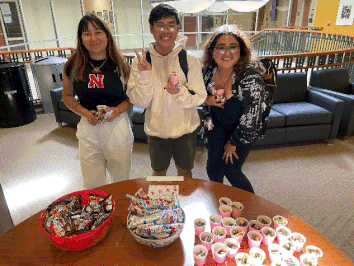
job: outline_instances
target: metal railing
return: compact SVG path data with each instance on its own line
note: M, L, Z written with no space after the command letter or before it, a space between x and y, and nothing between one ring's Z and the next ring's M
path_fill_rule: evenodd
M0 62L5 62L26 63L30 63L34 61L45 57L52 56L64 57L66 58L70 56L74 53L75 49L76 48L68 47L64 47L60 48L55 48L33 49L28 50L6 51L0 51Z
M280 72L308 72L309 75L312 70L324 69L336 67L348 68L350 82L354 82L354 37L348 36L324 33L316 31L289 29L266 29L252 36L250 40L257 55L261 57L265 57L273 61L279 73Z
M250 37L250 40L257 55L262 56L271 55L304 53L321 52L339 50L349 49L354 47L354 37L327 33L316 31L288 29L265 29Z

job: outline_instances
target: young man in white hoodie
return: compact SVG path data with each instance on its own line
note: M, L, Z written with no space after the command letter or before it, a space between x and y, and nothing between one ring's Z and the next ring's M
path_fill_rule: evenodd
M153 171L152 175L159 176L165 176L169 166L171 158L173 157L177 168L177 174L181 176L192 177L192 171L196 151L197 135L196 129L200 124L200 119L196 108L205 101L207 94L203 82L201 66L198 59L194 55L187 53L188 77L186 77L180 65L179 53L183 48L187 39L186 37L181 37L176 41L179 29L180 21L177 9L165 4L160 4L151 11L149 19L150 31L156 40L150 44L149 51L151 59L151 64L147 61L144 49L141 56L135 49L136 56L132 64L128 84L127 95L132 103L142 108L146 108L144 129L148 137L151 164ZM171 72L176 72L179 76L179 84L174 85L170 78Z

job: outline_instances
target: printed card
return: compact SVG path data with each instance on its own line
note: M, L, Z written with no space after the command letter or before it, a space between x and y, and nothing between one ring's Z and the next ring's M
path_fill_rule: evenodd
M157 198L170 199L174 192L177 196L179 193L179 185L149 185L148 196L154 199L155 198Z

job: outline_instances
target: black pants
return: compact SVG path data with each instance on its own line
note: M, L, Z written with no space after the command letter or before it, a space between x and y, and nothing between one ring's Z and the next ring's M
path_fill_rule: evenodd
M224 147L228 139L222 129L216 127L211 131L208 132L208 149L207 172L208 176L210 180L216 182L223 183L224 176L228 179L232 186L242 189L249 192L254 193L253 188L250 182L247 178L243 173L241 169L251 149L251 145L240 145L236 147L236 153L240 159L233 158L233 165L230 161L226 164L222 158L224 151Z

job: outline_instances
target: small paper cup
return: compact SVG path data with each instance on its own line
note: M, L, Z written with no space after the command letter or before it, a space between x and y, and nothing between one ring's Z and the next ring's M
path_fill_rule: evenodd
M323 253L321 249L317 247L312 245L308 245L306 248L306 253L316 257L319 260L323 257Z
M227 232L226 229L221 226L217 226L212 229L212 233L214 237L214 241L215 243L218 242L224 242L224 241L226 237Z
M244 218L240 217L236 219L236 225L240 227L245 233L245 234L247 233L248 225L248 220Z
M272 222L271 218L265 215L260 215L257 217L257 221L261 223L262 223L263 227L270 227L270 226Z
M204 246L199 244L199 245L194 246L194 247L193 251L195 264L198 266L202 266L205 265L206 261L207 253L208 255L208 250ZM204 254L205 255L201 255L202 251Z
M256 231L251 231L247 233L248 240L248 244L250 248L254 248L255 247L259 248L261 244L262 240L262 234Z
M219 200L219 206L223 205L227 205L230 206L232 202L232 200L230 198L226 197L221 197Z
M283 259L286 258L292 257L295 250L295 245L294 247L293 243L289 240L281 242L280 243L280 247L283 258Z
M170 75L170 79L172 84L175 85L177 85L179 82L179 74L175 72L172 72Z
M215 261L215 262L219 263L223 263L224 262L228 252L228 246L227 248L226 244L218 242L219 243L214 243L212 246L213 257Z
M284 241L290 240L291 235L292 233L290 229L286 227L282 226L278 226L276 230L277 234L277 239L278 243L280 243Z
M206 247L208 251L210 250L214 241L214 235L212 233L208 232L202 232L199 237L201 241L201 244Z
M237 253L235 257L236 265L239 266L250 266L249 258L249 254L248 254L244 252L241 252Z
M234 258L236 255L240 247L240 243L235 239L233 238L226 238L224 242L227 245L228 249L227 257L232 258Z
M240 202L232 202L230 206L231 206L232 210L232 217L236 219L237 218L241 216L242 212L242 211L244 207Z
M300 256L300 265L303 266L309 266L309 265L313 266L317 266L318 264L317 258L316 257L306 253L305 253L301 255Z
M296 257L292 256L289 257L281 259L287 264L285 265L289 265L300 266L300 262Z
M268 251L270 259L273 263L273 261L281 260L282 256L280 245L276 243L273 243L268 246Z
M224 204L219 207L220 214L222 218L229 217L230 217L232 212L232 208L228 205L224 205Z
M233 226L232 228L231 226L230 232L231 238L232 238L236 239L241 245L242 240L245 235L245 232L238 226Z
M198 236L203 232L205 231L206 223L205 219L201 218L198 218L194 220L195 235L196 234Z
M295 232L294 231L291 235L290 239L294 245L295 247L295 252L301 252L305 243L306 243L306 237L299 233Z
M273 228L269 227L263 227L261 231L263 238L263 244L267 246L273 243L275 238L276 238L277 234L275 230Z
M288 221L285 217L278 215L274 216L273 219L274 229L275 229L279 226L287 226L288 222Z
M249 260L251 265L262 265L263 261L265 260L266 256L265 252L262 249L258 248L251 248L249 251Z
M211 215L209 218L211 229L211 230L216 226L222 226L222 217L219 215Z
M236 225L236 220L231 217L226 217L222 219L222 224L225 229L226 229L228 237L229 235L230 237L230 231L231 227Z
M263 225L262 223L255 220L250 220L248 224L249 230L250 231L254 231L261 232L262 227L263 229Z

